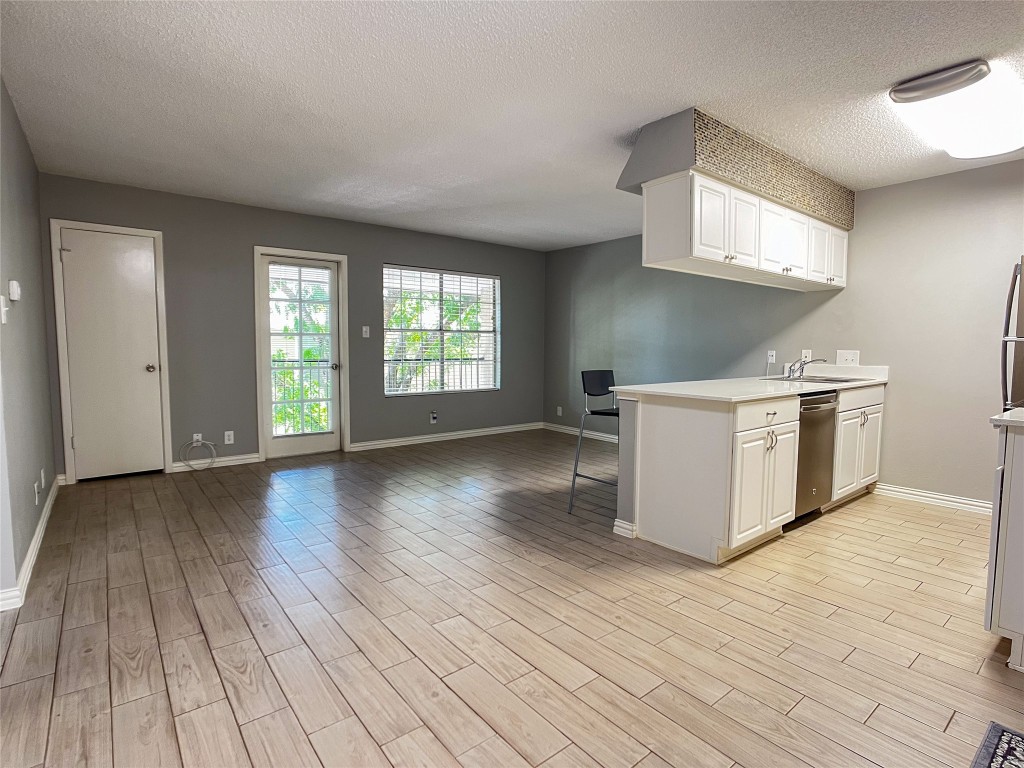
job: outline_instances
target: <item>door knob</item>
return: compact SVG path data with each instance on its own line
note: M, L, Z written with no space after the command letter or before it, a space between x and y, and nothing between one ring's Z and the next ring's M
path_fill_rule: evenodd
M152 364L147 364L145 368L148 372L152 372L156 371L156 366Z
M339 365L338 363L332 363L330 366L332 370L338 370L340 366Z

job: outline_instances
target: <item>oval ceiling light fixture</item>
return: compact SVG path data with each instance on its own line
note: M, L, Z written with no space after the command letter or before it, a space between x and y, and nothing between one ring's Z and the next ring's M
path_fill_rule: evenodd
M978 158L1004 154L1024 147L1024 84L1009 67L998 62L973 60L899 84L888 91L897 115L929 144L956 158Z

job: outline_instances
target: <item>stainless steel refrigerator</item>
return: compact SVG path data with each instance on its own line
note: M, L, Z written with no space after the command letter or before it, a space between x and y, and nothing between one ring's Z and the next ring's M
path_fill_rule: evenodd
M1017 407L1024 407L1024 299L1020 298L1024 290L1022 286L1022 268L1024 261L1024 256L1021 261L1014 266L1007 297L1002 338L1001 373L1002 399L1003 411Z

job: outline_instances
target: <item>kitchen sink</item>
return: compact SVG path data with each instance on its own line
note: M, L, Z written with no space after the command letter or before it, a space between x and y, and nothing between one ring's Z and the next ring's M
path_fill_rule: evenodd
M760 380L779 381L784 381L797 383L801 382L816 383L849 383L861 381L869 381L869 378L855 378L824 376L816 376L811 375L800 378L788 379L781 377L769 377L763 378Z

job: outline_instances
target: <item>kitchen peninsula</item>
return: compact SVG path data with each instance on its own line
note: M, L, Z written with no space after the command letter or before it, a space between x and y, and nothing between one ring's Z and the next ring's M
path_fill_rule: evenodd
M795 518L802 397L836 392L834 444L820 447L824 457L834 449L831 491L820 503L823 507L858 494L877 480L887 366L841 366L808 364L802 379L748 378L681 382L615 387L620 406L619 471L616 534L648 540L709 562L720 563L779 534L783 525Z

